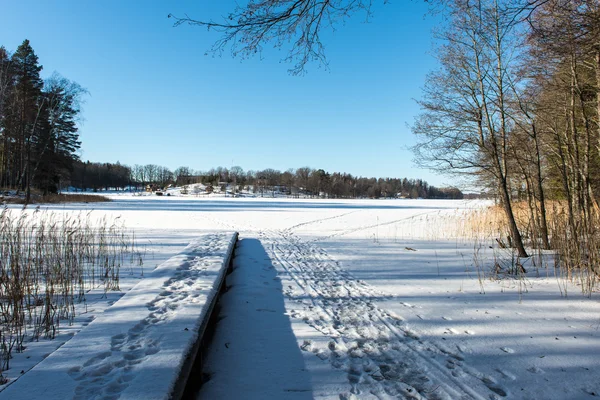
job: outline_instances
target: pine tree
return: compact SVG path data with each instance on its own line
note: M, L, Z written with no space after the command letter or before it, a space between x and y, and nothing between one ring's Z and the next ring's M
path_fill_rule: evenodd
M32 178L36 185L45 192L55 192L62 176L68 176L72 170L74 160L78 159L76 152L80 147L80 142L78 136L78 128L76 122L80 108L81 97L86 91L77 84L55 74L46 83L46 87L43 95L44 99L43 122L39 125L40 131L36 138L35 152L36 162L32 172Z
M17 186L21 189L26 189L26 200L28 203L30 196L32 152L32 147L36 130L40 121L39 117L43 107L43 99L42 95L43 82L40 77L40 73L43 67L38 62L38 58L28 40L24 40L12 57L12 61L15 77L14 125L12 127L12 137L15 143L15 150L14 171L19 175L14 175L17 180Z
M11 93L14 87L14 73L9 52L2 46L0 46L0 187L7 186L8 179L7 174L9 170L9 164L11 147L7 127L9 122L8 115L8 110L9 100L12 96Z

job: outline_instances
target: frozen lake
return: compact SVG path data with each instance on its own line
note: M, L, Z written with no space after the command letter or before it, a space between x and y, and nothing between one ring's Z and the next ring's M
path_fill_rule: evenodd
M509 277L499 280L493 276L492 243L479 243L476 260L474 242L460 237L456 226L470 208L482 207L482 202L411 200L336 200L163 197L113 195L113 203L56 205L48 209L68 213L92 210L95 216L121 217L146 251L145 268L151 269L182 250L195 237L213 232L239 231L240 239L229 290L222 298L222 314L207 361L205 382L199 398L367 398L419 398L442 399L469 398L587 398L600 393L600 306L596 293L591 299L581 296L578 287L555 276L554 269L528 267L528 273L519 279Z

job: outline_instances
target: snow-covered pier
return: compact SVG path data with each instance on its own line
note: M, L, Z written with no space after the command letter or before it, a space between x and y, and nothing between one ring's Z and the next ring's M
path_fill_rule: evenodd
M230 265L238 234L232 232L202 235L189 244L183 251L162 264L149 274L133 288L64 345L0 393L0 397L8 399L42 399L46 400L118 398L137 399L155 399L178 398L182 395L190 372Z

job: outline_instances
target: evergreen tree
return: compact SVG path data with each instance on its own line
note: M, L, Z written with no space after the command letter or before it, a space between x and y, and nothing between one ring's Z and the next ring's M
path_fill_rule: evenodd
M80 108L81 97L86 91L77 84L55 74L46 83L46 87L43 94L44 100L44 108L43 113L44 121L40 126L40 132L37 137L35 153L36 161L32 174L34 183L45 192L56 192L62 176L67 178L72 170L74 160L79 159L76 153L80 146L76 121Z
M43 99L42 95L43 82L40 77L40 73L43 67L38 62L38 58L28 40L24 40L12 57L12 66L15 74L14 107L13 113L14 121L11 134L15 145L14 171L19 175L13 175L18 187L27 191L27 202L30 198L32 150L33 143L43 105Z
M82 95L87 92L77 84L66 79L55 73L45 84L39 75L43 67L38 63L38 59L29 41L25 40L11 56L4 47L0 47L0 187L8 187L26 191L26 201L30 200L32 184L46 193L56 191L61 177L69 178L74 160L78 160L77 151L80 147L77 123Z
M8 112L9 100L12 96L11 93L14 87L14 73L9 52L2 46L0 46L0 187L7 186L8 180L7 174L9 170L9 165L11 146L10 136L7 129L9 125Z

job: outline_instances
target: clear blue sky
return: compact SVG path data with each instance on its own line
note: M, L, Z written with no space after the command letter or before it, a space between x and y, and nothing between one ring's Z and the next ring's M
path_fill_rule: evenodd
M426 73L437 66L432 51L432 28L437 19L426 15L427 5L421 0L396 0L385 6L382 0L374 1L374 16L369 24L360 15L337 28L337 32L324 34L330 69L326 71L314 64L308 65L308 75L300 77L288 75L288 65L280 62L286 53L270 49L262 57L246 60L235 59L228 53L216 58L204 55L219 35L199 27L183 26L174 28L167 14L184 15L199 19L215 19L233 9L234 0L144 1L20 0L3 3L0 43L12 52L27 37L44 67L43 78L55 71L87 88L90 93L84 106L84 121L80 130L83 160L124 163L128 165L154 163L174 169L182 164L201 171L212 167L241 165L245 170L271 168L283 170L305 166L366 176L422 178L435 185L452 184L448 179L414 167L411 153L406 148L415 142L408 126L419 110L414 100L420 96Z

